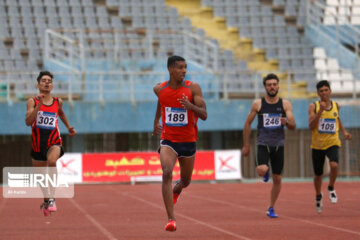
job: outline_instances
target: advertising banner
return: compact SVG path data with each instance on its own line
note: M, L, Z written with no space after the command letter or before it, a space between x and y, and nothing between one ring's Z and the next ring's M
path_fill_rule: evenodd
M58 175L66 179L67 182L74 183L81 183L82 181L82 154L80 153L65 153L59 160L58 158L57 165Z
M239 150L226 150L222 151L219 150L215 151L215 179L218 180L230 180L240 179L242 178L241 173L241 151Z
M145 180L148 179L161 179L162 171L160 163L160 155L156 152L125 152L121 153L100 153L82 154L82 161L83 159L82 167L83 175L82 182L130 182L137 178ZM214 151L200 151L196 153L195 163L192 180L208 180L215 179L214 164ZM177 162L173 172L173 179L175 180L180 178L180 172L179 163Z

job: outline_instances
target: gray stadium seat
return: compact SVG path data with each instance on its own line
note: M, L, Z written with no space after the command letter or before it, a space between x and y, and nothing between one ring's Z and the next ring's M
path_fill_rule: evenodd
M31 5L30 0L18 0L19 4L19 6L24 7L30 7Z
M51 6L55 7L56 6L55 1L56 0L44 0L44 6Z
M24 17L32 17L32 13L31 8L30 6L25 6L21 5L20 12L21 16ZM1 10L0 12L1 15ZM0 8L1 9L1 6Z
M43 7L44 5L43 1L41 0L32 0L31 2L32 6L37 7Z

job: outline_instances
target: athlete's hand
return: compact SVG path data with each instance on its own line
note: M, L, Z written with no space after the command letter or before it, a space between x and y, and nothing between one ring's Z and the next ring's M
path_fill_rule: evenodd
M191 110L193 105L189 100L187 96L184 94L183 93L183 97L179 99L178 100L186 110Z
M283 117L281 119L281 125L284 126L286 125L287 121L287 119Z
M352 136L349 132L345 131L344 130L344 135L346 139L347 140L351 140Z
M39 98L39 105L42 105L43 103L43 102L45 95L43 94L39 94L37 97L38 100Z
M248 156L250 151L250 149L249 145L244 145L241 152L244 157Z
M321 111L321 112L325 110L326 108L326 102L322 101L320 101L320 107L319 111Z
M155 135L161 135L162 127L159 123L160 122L158 122L154 124L154 127L152 135L154 136Z
M72 137L76 135L76 129L75 131L74 127L69 127L71 128L68 128L69 135Z

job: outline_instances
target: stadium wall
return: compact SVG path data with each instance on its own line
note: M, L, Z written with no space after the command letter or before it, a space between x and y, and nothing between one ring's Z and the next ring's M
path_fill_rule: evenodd
M156 107L156 102L139 102L134 105L130 103L108 102L103 105L99 103L75 102L71 105L67 102L64 102L64 110L68 117L71 124L77 129L78 133L99 133L132 132L151 132L153 128L153 123ZM216 101L207 101L208 117L207 121L199 121L199 131L219 131L242 130L251 106L252 100L218 100ZM30 129L25 124L26 102L18 102L10 105L6 103L0 103L0 111L2 116L0 119L0 135L13 135L30 134ZM350 128L356 128L360 127L360 106L341 104L342 105L340 115L345 127ZM298 129L308 129L308 105L315 100L292 100L293 109ZM66 133L64 125L60 123L60 131ZM251 125L255 130L257 120Z

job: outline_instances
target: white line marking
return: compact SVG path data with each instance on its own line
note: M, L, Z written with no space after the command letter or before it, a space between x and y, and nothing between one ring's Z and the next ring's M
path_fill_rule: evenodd
M88 214L86 210L79 205L75 200L71 199L68 200L73 203L73 205L81 211L88 220L110 240L117 240L117 238L116 238L106 229L96 220L89 214Z
M358 235L360 236L360 232L358 232L342 228L332 226L315 222L307 220L304 220L287 216L282 214L281 217L282 218L286 218L292 220L301 222L313 225L315 225L331 229L335 230L349 233L353 234ZM196 198L213 202L220 203L227 205L229 205L233 207L243 209L249 211L258 212L262 214L264 214L264 211L262 211L252 208L248 206L241 206L228 202L220 200L218 200L210 199L198 196L192 194L190 197Z
M193 222L204 226L209 228L223 233L234 237L240 239L247 240L251 240L251 239L223 229L210 224L185 215L180 213L176 213L176 215L181 216L181 217ZM123 196L131 198L144 203L158 209L163 210L164 210L164 207L161 206L150 202L140 197L135 196L127 193L120 192L117 190L112 188L112 190L119 194L123 195Z

